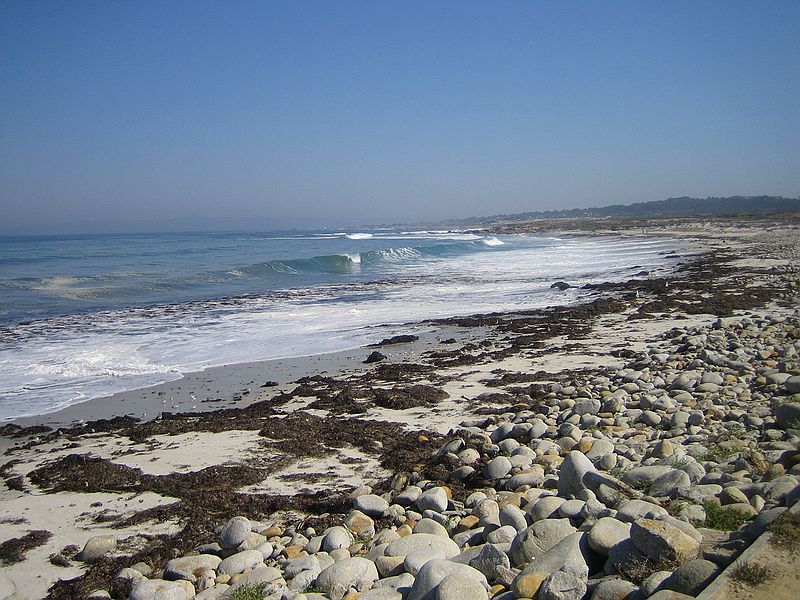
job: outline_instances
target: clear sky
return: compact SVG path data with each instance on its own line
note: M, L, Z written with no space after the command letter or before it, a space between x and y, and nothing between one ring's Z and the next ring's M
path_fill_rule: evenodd
M800 195L800 1L684 1L574 2L364 1L77 1L3 0L0 4L0 233L274 228L400 222L663 199L674 195Z

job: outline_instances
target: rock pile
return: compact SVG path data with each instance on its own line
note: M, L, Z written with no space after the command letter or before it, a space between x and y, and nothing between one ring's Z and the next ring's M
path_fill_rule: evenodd
M631 352L625 369L589 373L548 387L532 408L464 421L439 450L436 459L450 467L448 481L423 480L416 472L399 473L386 486L354 490L352 511L339 524L323 530L286 528L234 517L224 526L216 541L196 549L196 554L171 560L161 572L149 574L133 568L119 572L132 600L159 598L229 598L242 586L260 584L263 597L273 600L429 600L538 599L542 600L646 598L666 589L696 595L789 505L800 499L800 319L749 316L719 320L707 327L675 329L644 352Z

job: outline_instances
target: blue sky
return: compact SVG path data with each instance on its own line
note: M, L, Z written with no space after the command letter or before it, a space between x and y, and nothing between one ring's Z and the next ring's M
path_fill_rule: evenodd
M800 2L675 1L665 2L208 2L86 1L70 3L6 0L0 4L0 233L273 228L398 222L653 200L682 195L800 195Z

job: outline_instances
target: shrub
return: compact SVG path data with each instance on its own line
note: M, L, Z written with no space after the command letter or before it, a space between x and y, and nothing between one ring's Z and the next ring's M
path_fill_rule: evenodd
M708 501L703 504L706 514L706 518L702 526L709 528L726 531L733 531L739 529L739 527L751 517L747 514L738 510L717 505L716 503Z
M267 584L265 583L261 583L257 584L245 584L239 587L229 596L229 600L263 600Z
M737 565L731 572L731 577L734 581L752 586L757 586L762 584L775 575L767 566L748 562L744 562Z

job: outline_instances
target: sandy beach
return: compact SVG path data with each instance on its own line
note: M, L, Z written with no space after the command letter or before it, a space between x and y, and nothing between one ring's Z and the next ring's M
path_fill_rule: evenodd
M138 576L119 577L120 570L134 568L143 578L181 580L163 573L168 562L218 540L221 527L237 516L245 517L270 553L232 576L223 574L178 584L185 597L221 597L259 568L274 568L296 598L355 598L350 587L325 589L324 581L292 588L287 565L302 556L314 556L307 544L330 527L343 525L355 506L372 521L371 533L404 531L439 517L413 505L404 512L392 510L408 485L422 490L448 488L442 524L461 552L491 543L461 534L479 528L488 537L492 520L476 511L476 491L504 506L511 494L530 516L533 502L556 490L591 507L602 494L562 490L564 467L575 453L587 454L597 469L617 481L627 471L661 465L665 445L681 447L681 462L702 465L703 475L679 469L695 487L723 484L716 497L734 480L746 485L749 518L797 498L797 463L784 465L782 494L754 491L765 475L753 476L753 467L713 460L689 449L696 444L711 453L721 431L738 422L749 451L774 465L796 438L796 429L776 423L775 410L779 403L796 401L783 387L787 379L800 375L796 354L784 351L796 341L800 216L784 215L757 218L511 223L496 227L497 233L556 232L564 235L673 236L689 248L670 277L641 278L582 289L575 304L521 312L476 315L409 324L402 332L417 339L315 356L214 367L164 384L76 404L58 412L21 419L1 429L0 560L4 561L0 591L17 589L17 598L87 598L100 589L115 598L126 598ZM744 320L756 322L761 331L751 339L746 331L729 347L748 368L701 359L690 339ZM706 543L714 537L703 528L705 494L694 501L640 489L631 501L648 501L695 530ZM492 596L523 599L533 555L483 579ZM496 432L507 424L531 423L534 417L544 424L548 448L524 438L534 453L525 460ZM726 555L719 549L726 539L692 557L718 566L742 550L744 541ZM90 560L77 560L76 553L98 535L114 542ZM389 586L398 596L374 594L369 584L358 590L362 598L407 598L416 584ZM349 548L347 561L368 555L376 540L363 535L362 548ZM643 396L662 388L670 403L645 407ZM621 568L617 578L639 591L645 579ZM590 454L597 441L631 447L597 456ZM592 522L564 511L573 531L588 532ZM410 572L376 561L382 580ZM680 370L698 375L690 387L672 386ZM387 499L387 510L369 511L366 495ZM641 380L645 368L649 385L631 392L624 386ZM597 400L597 408L581 414L574 406ZM509 468L495 477L489 466L509 461ZM471 464L459 456L470 447L479 455ZM614 412L607 405L610 396L624 398ZM700 374L715 371L720 377L700 381ZM592 519L613 518L600 510ZM380 360L363 362L375 351Z

